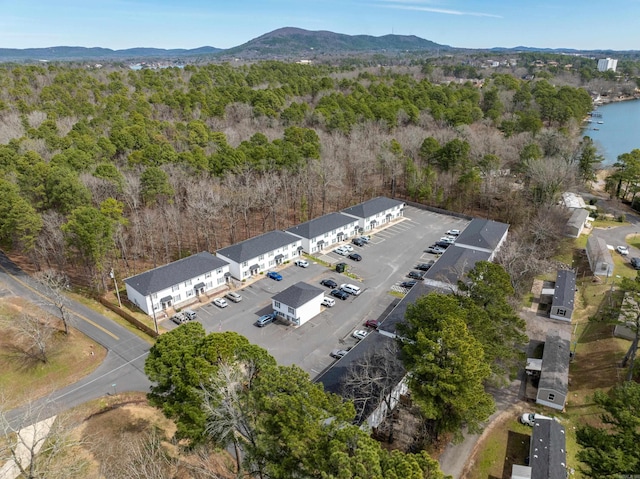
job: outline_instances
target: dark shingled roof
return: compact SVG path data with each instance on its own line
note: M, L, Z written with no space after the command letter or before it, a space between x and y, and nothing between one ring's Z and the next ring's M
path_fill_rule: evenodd
M474 248L478 248L487 249L493 251L498 247L500 241L508 230L509 225L507 224L485 219L479 219L477 218L472 220L457 238L455 244L459 246L462 245Z
M566 396L568 389L568 379L570 356L570 341L561 337L558 331L550 331L546 337L543 353L542 366L541 374L538 388L556 391Z
M344 226L348 224L358 222L355 218L338 213L331 213L287 229L287 231L291 233L307 239L311 239L320 236L337 228Z
M287 245L292 244L301 239L283 231L272 231L256 237L248 239L239 243L220 249L217 253L226 257L238 263L244 262L270 252Z
M489 261L491 254L487 252L456 246L455 244L446 248L446 250L430 269L426 272L424 278L427 283L435 286L446 287L450 285L457 289L458 280L463 278L466 273L473 268L478 261Z
M324 294L324 290L303 282L298 282L274 296L272 299L290 307L295 308L302 306L317 296Z
M555 285L553 302L552 303L552 307L562 307L569 308L573 310L576 285L576 277L575 272L568 270L562 270L558 271Z
M530 447L530 455L531 479L566 479L567 475L566 460L566 441L565 430L561 424L554 419L537 419L533 428Z
M210 253L205 251L153 269L132 277L125 279L125 283L132 287L141 294L145 296L155 293L208 272L213 271L229 264L225 261L216 257Z
M404 202L384 197L377 197L370 200L342 210L343 213L364 219L393 208L399 205L404 205Z

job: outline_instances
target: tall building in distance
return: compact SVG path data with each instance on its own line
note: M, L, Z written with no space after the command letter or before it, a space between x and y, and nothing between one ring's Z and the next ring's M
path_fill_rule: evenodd
M617 66L617 59L606 58L604 59L599 59L598 62L597 67L598 71L603 72L610 70L614 71L615 73Z

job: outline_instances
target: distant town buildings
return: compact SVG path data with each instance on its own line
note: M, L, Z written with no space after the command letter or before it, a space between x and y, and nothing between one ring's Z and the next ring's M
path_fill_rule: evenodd
M597 67L598 71L603 72L610 70L614 71L615 73L617 66L617 59L606 58L604 59L599 59L598 62Z

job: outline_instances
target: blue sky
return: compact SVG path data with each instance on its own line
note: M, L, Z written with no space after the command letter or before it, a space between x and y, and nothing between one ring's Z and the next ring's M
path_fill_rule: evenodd
M192 48L203 46L226 48L239 45L270 31L287 26L349 34L385 35L390 33L413 35L439 43L459 47L477 48L526 46L555 48L640 50L640 0L595 1L591 0L549 0L535 2L528 0L207 0L0 0L0 48L21 48L61 46L103 47L117 49L137 47Z

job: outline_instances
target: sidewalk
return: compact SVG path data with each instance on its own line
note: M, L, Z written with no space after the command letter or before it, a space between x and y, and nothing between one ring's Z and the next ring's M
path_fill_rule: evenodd
M32 455L36 455L43 445L52 426L57 416L53 416L49 418L24 428L17 433L15 452L16 459L24 468L28 468ZM16 479L20 474L20 469L14 460L8 460L0 470L0 479Z

